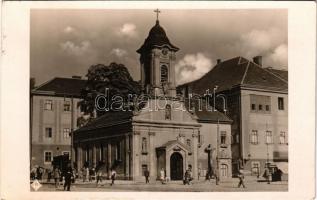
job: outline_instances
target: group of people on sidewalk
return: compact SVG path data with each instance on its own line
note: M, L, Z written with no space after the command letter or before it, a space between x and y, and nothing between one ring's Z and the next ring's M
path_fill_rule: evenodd
M70 187L72 182L74 181L75 177L73 171L74 170L70 167L66 167L68 168L62 173L59 168L60 167L55 167L53 170L53 176L56 190L57 188L58 190L61 181L64 181L63 187L65 192L65 190L70 191Z

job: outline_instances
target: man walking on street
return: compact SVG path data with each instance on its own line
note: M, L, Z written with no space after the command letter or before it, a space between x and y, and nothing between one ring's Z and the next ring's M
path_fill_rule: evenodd
M239 181L238 187L239 189L242 184L243 188L246 188L244 182L244 174L243 169L242 167L239 171L238 177L239 179Z
M149 183L149 175L150 173L147 167L145 171L144 170L144 175L146 180L146 184Z
M70 191L70 188L73 175L72 169L73 168L69 167L66 172L65 175L64 191L65 191L67 187L67 191Z
M98 182L102 182L102 170L100 169L97 173L97 178L96 176L97 181L96 179L96 184L98 187Z

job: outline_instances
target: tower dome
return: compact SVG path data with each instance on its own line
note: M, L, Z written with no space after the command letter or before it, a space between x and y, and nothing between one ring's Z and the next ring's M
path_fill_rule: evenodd
M179 48L173 45L169 40L164 29L161 27L158 20L156 20L156 24L152 27L147 38L146 37L144 44L136 51L141 54L143 52L154 48L155 47L161 47L165 46L171 50L176 52L177 50L178 52Z

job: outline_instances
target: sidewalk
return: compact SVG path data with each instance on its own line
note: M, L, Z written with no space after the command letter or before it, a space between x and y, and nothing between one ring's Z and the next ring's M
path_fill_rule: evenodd
M150 180L150 184L145 184L145 179L144 181L122 180L115 180L115 184L118 185L162 185L160 181L158 180ZM267 184L265 179L252 176L246 176L245 179L245 183L251 184L255 184L259 183L263 184ZM201 180L193 180L192 183L193 185L212 184L216 185L215 179L210 179L212 180L208 181L204 179L199 179ZM239 182L238 178L227 178L229 179L219 181L219 184L224 185L228 185L236 184ZM96 180L92 180L91 182L86 181L84 183L82 179L78 179L71 185L96 185ZM178 181L169 181L164 185L182 185L184 181L180 180ZM275 185L283 185L288 184L288 181L279 181L277 182L270 182L270 184ZM98 185L106 185L111 183L111 180L107 179L105 179L98 183ZM50 179L52 180L49 182L46 181L48 180L44 180L38 181L42 184L55 184L54 179ZM60 185L64 183L60 182ZM29 182L32 183L33 181Z

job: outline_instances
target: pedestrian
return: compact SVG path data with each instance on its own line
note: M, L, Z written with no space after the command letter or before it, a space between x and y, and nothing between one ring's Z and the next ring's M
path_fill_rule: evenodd
M98 182L102 182L102 170L98 170L100 171L97 171L96 184L96 186L98 186Z
M60 171L58 167L55 167L54 172L53 172L55 184L55 188L58 188L60 179Z
M243 188L246 188L244 182L244 174L243 169L242 167L239 171L238 177L239 179L239 181L238 187L239 189L242 184Z
M215 178L216 185L219 185L219 178L218 173L219 175L218 170L219 169L215 168L213 173Z
M111 179L112 181L110 185L112 185L110 186L114 185L114 182L116 177L116 173L115 169L112 169L111 172Z
M144 170L145 181L146 179L146 184L149 183L149 175L150 173L147 167L145 171Z
M87 171L86 173L86 168L83 167L81 170L83 178L83 182L87 181L86 180L86 178L87 174L86 176Z
M69 167L66 172L65 175L64 191L65 191L67 187L67 191L70 191L70 188L73 176L72 168L70 167Z
M184 177L183 184L186 185L186 184L190 185L190 174L189 170L186 170Z
M268 185L269 183L270 185L270 172L268 168L266 166L263 176L266 180Z
M165 171L163 167L160 172L160 179L162 184L165 184Z
M47 182L50 182L52 175L52 170L53 169L49 168L47 170Z
M86 167L85 172L86 170L86 176L85 180L90 181L90 172L89 167Z

